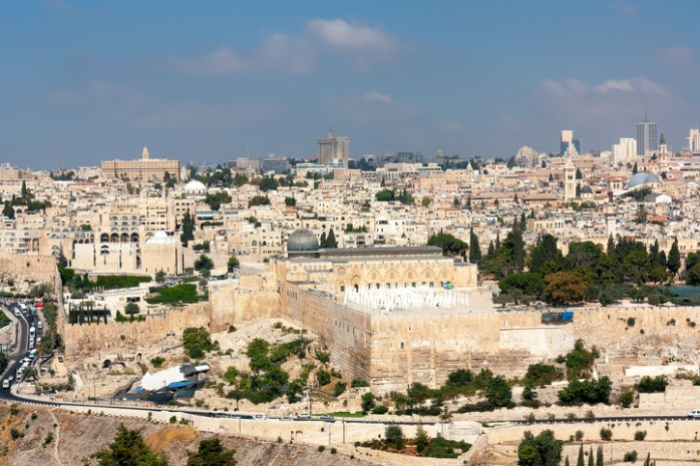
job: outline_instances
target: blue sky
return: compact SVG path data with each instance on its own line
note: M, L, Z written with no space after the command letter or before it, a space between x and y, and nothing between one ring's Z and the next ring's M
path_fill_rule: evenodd
M620 137L634 137L636 122L643 118L645 106L674 149L684 147L688 129L700 123L698 74L700 38L695 22L700 6L696 1L476 1L230 2L138 1L10 0L0 3L0 122L4 129L0 142L0 161L35 168L55 168L97 164L102 159L139 157L142 146L148 146L152 156L216 162L248 154L255 158L272 152L291 157L315 155L315 140L331 125L338 134L349 136L351 156L395 150L418 151L429 157L437 146L451 154L509 157L525 144L545 152L557 150L560 130L573 129L585 149L607 150Z

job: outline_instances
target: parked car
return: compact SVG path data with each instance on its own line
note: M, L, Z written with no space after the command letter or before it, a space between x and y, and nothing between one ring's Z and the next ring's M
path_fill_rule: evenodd
M320 416L320 419L324 421L334 421L334 417L330 415L326 414L324 414Z

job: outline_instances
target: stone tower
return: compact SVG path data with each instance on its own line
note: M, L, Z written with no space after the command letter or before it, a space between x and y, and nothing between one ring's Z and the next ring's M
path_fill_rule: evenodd
M569 202L576 198L576 186L577 182L576 177L576 168L574 167L569 159L564 167L564 201Z

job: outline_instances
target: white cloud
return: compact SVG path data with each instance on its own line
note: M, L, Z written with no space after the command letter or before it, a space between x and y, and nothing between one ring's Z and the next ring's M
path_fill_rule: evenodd
M556 81L548 78L543 80L540 87L548 93L554 96L561 97L570 97L586 95L603 95L623 93L634 93L652 95L666 95L668 92L664 87L644 77L637 77L625 79L608 79L599 84L590 84L574 79L567 79L560 81Z
M687 66L692 63L694 56L694 51L688 47L676 47L674 48L657 49L655 52L661 61L668 65L678 67Z
M372 102L390 103L392 99L389 94L382 93L376 90L368 90L363 94L363 98L365 101Z
M245 53L226 45L202 56L185 58L178 57L171 60L170 66L178 71L195 74L218 75L258 72L281 72L291 74L308 74L317 70L317 62L320 58L340 55L349 56L352 64L358 68L364 69L392 57L399 48L398 40L375 28L347 22L341 19L331 20L308 20L303 31L298 35L289 35L275 33L265 36L260 47L252 51Z

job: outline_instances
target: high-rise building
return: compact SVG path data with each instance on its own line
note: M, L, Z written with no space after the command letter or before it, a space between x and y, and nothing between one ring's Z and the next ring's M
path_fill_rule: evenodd
M637 143L637 155L645 156L649 155L658 150L658 145L657 126L656 122L652 122L645 119L644 121L637 124L637 135L636 139Z
M690 129L690 133L688 139L688 147L691 153L694 154L700 155L700 129Z
M330 128L324 135L323 137L317 140L318 148L318 153L319 163L328 166L330 159L342 159L345 167L347 167L349 152L349 137L336 136L335 132Z
M581 154L580 142L580 138L573 138L573 130L562 130L561 134L560 147L560 156L572 156Z
M611 161L612 165L616 165L622 163L637 156L637 140L633 138L621 138L619 143L612 146L612 154Z

